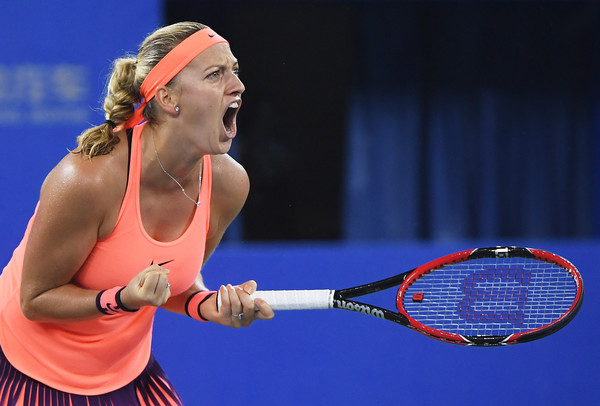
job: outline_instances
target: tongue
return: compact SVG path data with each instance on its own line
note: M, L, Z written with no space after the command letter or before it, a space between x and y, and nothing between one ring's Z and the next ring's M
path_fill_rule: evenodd
M235 137L236 134L235 129L233 126L230 126L226 125L224 126L227 137L231 139Z

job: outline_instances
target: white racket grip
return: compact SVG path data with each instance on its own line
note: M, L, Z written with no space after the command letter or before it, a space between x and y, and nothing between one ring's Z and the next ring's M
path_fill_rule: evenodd
M275 310L294 310L317 309L328 309L333 307L333 298L334 290L283 290L257 291L250 296L254 299L259 298L264 300Z

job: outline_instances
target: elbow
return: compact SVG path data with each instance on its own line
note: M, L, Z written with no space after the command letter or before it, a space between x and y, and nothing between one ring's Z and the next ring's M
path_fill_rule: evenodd
M34 321L38 321L40 317L39 318L39 314L35 309L35 307L33 303L33 300L29 299L25 299L21 296L20 303L21 310L24 316L29 320Z

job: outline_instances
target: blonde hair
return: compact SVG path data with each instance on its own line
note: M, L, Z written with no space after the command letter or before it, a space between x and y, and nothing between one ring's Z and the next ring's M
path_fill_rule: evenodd
M135 109L134 104L141 102L140 87L146 77L153 67L171 50L189 36L207 26L194 22L181 22L158 29L148 36L141 45L136 56L125 56L114 61L112 73L109 80L103 106L107 122L88 129L76 138L79 148L74 151L90 157L109 154L120 139L113 133L113 124L118 125L126 121L133 115ZM143 116L149 122L155 122L157 117L154 100L151 100L144 109Z

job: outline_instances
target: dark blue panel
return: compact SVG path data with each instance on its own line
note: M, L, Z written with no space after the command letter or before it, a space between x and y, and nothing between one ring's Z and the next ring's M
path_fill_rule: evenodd
M537 238L587 238L600 235L597 224L598 134L598 49L600 6L595 2L485 2L457 2L391 2L359 5L360 23L357 27L357 57L348 125L348 138L344 234L350 240L389 239L434 239L512 237Z

